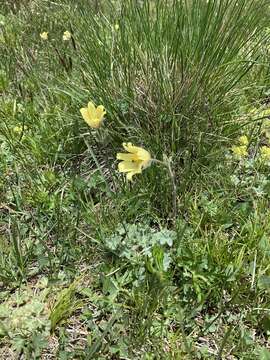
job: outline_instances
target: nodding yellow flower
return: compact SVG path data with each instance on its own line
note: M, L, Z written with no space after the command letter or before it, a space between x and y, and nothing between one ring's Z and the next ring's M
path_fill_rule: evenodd
M239 146L232 146L232 148L231 149L234 154L235 155L240 158L243 157L247 156L248 154L247 150L247 146L245 145L241 145Z
M65 31L63 34L63 40L66 41L70 40L71 38L71 33L69 31Z
M40 38L43 40L48 40L48 32L43 31L45 32L40 33Z
M100 105L96 108L93 102L89 102L87 108L81 108L80 111L83 118L89 126L96 129L100 127L101 126L103 122L104 116L106 113L106 112L103 105Z
M248 137L244 135L242 136L240 136L239 139L239 143L242 145L247 146L249 143Z
M142 173L142 170L149 166L151 163L151 156L149 152L144 149L140 147L135 146L131 143L123 143L123 148L129 153L117 153L117 159L122 161L118 164L118 168L119 172L127 173L127 180L132 180L133 175Z
M266 146L262 146L260 149L261 157L263 160L270 160L270 147Z

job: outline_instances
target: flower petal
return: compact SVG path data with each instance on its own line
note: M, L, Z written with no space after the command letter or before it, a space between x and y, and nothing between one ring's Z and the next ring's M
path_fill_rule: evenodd
M95 106L93 102L88 102L88 109L89 115L92 119L96 118L96 110Z
M106 113L106 112L103 105L99 105L96 109L96 117L101 119L102 118L103 118Z
M130 161L122 161L118 164L118 168L119 172L127 172L134 171L140 173L141 173L141 167L139 163Z
M122 144L124 149L129 152L132 153L136 154L139 150L140 148L135 146L131 143L130 142L128 143L124 143Z
M137 159L137 158L136 154L119 153L118 153L117 154L116 158L119 160L130 161L136 161Z
M131 143L123 143L123 146L125 150L133 154L137 154L137 158L140 160L147 161L147 162L151 160L151 156L149 152L146 150L140 147L135 146Z
M139 159L143 160L143 161L147 162L151 160L151 156L149 152L142 148L139 148L137 155L138 155Z
M90 117L89 115L88 108L81 108L80 111L83 118L87 123L90 121Z
M88 108L81 108L80 111L82 115L83 118L90 127L95 128L95 129L100 127L102 122L101 123L100 119L94 118L92 118L89 114Z
M91 119L90 124L91 127L96 129L100 127L102 124L102 120L101 120L97 118L93 119Z

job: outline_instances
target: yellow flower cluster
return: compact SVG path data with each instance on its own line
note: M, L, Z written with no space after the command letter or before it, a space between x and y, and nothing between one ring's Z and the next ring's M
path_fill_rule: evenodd
M234 155L241 158L242 157L244 157L248 155L247 148L248 147L244 145L241 145L237 146L232 146L232 148L231 148Z
M116 160L121 160L118 166L118 170L122 173L126 173L127 180L132 180L133 175L142 173L142 170L149 166L151 163L151 157L150 153L146 150L140 147L136 146L129 142L130 143L123 143L123 147L128 153L117 153ZM96 107L94 103L90 101L87 107L80 109L81 114L86 123L92 128L96 129L100 128L103 123L106 112L103 105L100 105Z
M241 136L239 138L239 143L243 146L247 146L249 143L248 137L245 135Z
M261 158L263 160L269 161L270 159L270 147L266 146L263 146L260 148Z
M238 145L234 145L231 149L233 153L238 159L248 156L248 150L249 140L247 136L243 135L244 136L240 136L238 140ZM260 159L263 161L270 161L270 147L265 145L260 147Z
M231 149L234 155L239 158L246 157L248 154L248 147L249 141L247 136L243 135L244 136L240 136L238 140L239 145L232 146L232 148Z

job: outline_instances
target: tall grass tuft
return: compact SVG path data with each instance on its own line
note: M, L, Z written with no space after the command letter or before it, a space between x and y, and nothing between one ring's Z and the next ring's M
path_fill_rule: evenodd
M110 136L117 141L126 137L148 144L158 153L164 151L175 153L189 145L196 149L202 139L212 145L213 139L209 134L220 134L224 123L237 101L237 95L242 94L241 85L245 76L258 59L258 48L266 41L265 32L260 31L264 24L264 15L267 1L243 0L187 1L173 0L141 1L126 0L118 2L104 2L110 9L107 16L96 16L93 8L91 17L88 8L79 5L78 10L75 38L81 76L78 81L72 79L72 94L79 102L86 101L90 98L105 105L108 110Z

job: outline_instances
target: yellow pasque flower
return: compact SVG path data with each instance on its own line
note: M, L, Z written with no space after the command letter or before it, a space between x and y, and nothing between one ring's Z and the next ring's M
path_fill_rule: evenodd
M123 143L123 148L129 153L117 153L117 159L122 161L118 164L118 168L119 172L127 173L127 180L132 180L133 175L142 173L142 170L149 166L151 163L151 156L149 152L144 149L140 147L135 146L131 143Z
M261 157L263 160L270 160L270 147L266 146L262 146L260 149Z
M244 135L242 136L240 136L239 138L239 142L242 146L243 145L247 146L249 143L248 137Z
M63 40L66 41L70 40L71 38L71 33L69 31L65 31L63 34Z
M47 40L48 38L48 32L47 32L43 31L45 32L40 33L40 38L43 40Z
M106 113L106 112L103 105L100 105L96 108L93 102L89 102L87 108L81 108L80 111L82 115L83 118L90 127L94 128L98 128L102 125L104 116Z
M235 156L236 155L238 157L244 157L248 155L247 148L247 146L245 145L242 145L238 146L232 146L232 148L231 149Z

